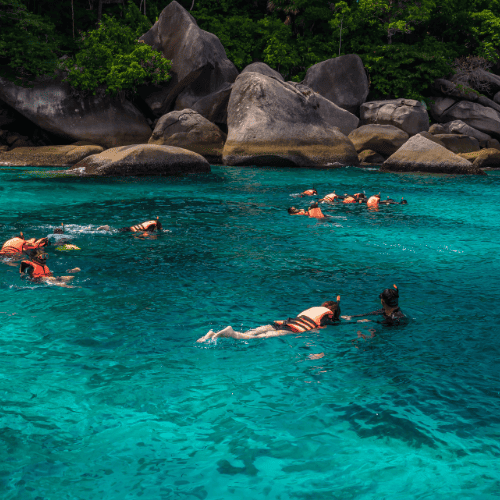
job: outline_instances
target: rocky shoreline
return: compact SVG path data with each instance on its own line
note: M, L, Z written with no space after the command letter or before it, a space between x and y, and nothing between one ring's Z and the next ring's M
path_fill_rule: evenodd
M163 86L143 86L131 99L96 96L80 97L62 78L37 80L31 88L22 88L0 77L0 166L47 166L72 167L69 171L81 175L161 175L210 171L209 164L320 167L379 165L386 171L484 175L484 168L500 168L500 77L485 71L483 76L491 91L491 99L446 79L436 79L430 114L437 123L431 126L426 106L413 99L397 99L366 102L369 92L369 82L360 58L353 54L324 61L309 68L303 83L286 82L278 72L261 62L252 63L240 73L227 57L218 37L200 29L188 11L174 1L164 9L156 23L140 40L150 45L172 61L172 79Z

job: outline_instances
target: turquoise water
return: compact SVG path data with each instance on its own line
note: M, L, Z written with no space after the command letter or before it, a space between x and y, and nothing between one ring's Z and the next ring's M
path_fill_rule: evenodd
M73 289L31 284L19 277L18 268L1 264L0 335L0 498L5 499L306 499L498 499L500 495L500 344L498 335L500 290L498 201L500 174L494 172L485 177L382 174L375 170L351 168L331 170L231 168L213 167L213 174L198 177L112 180L53 178L25 169L0 169L0 239L4 241L22 229L27 237L43 237L63 221L80 251L59 252L50 246L49 267L58 275L79 266ZM379 307L378 293L397 282L402 309L412 318L408 327L375 328L375 337L364 339L356 333L371 336L370 325L348 323L305 334L251 341L223 339L206 345L195 342L211 328L245 329L285 318L341 294L343 314L363 313ZM384 207L372 213L363 206L334 206L324 210L332 217L327 223L285 213L289 205L306 206L310 200L290 196L314 185L320 194L364 191L408 200L409 205ZM122 227L158 216L170 232L148 240L114 232L96 233L100 224Z

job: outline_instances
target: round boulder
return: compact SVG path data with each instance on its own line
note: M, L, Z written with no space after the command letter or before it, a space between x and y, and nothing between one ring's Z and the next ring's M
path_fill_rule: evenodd
M236 79L228 106L228 135L223 152L224 165L259 165L282 166L321 167L344 165L358 165L359 161L356 151L352 143L334 124L325 120L320 111L321 106L336 106L323 98L319 99L313 91L304 86L297 87L289 82L282 82L274 78L251 72L241 75ZM342 113L354 116L338 107L340 122Z
M395 99L384 101L373 101L362 104L360 110L360 125L377 124L392 125L404 131L410 136L417 134L422 131L428 131L429 127L429 117L426 109L419 101L408 99Z
M151 144L140 144L108 149L102 153L89 156L75 165L68 173L77 175L110 176L155 176L198 173L210 173L210 164L200 155L188 150L172 146L166 146Z
M201 155L211 163L220 163L222 159L222 152L226 136L218 127L196 112L190 109L186 109L181 111L173 111L161 117L158 121L148 144L153 144L180 147L195 152Z
M358 153L364 150L372 150L387 157L391 155L395 152L409 139L409 135L402 130L391 125L383 125L372 124L368 125L364 125L353 131L348 136L354 145Z
M375 151L371 150L365 150L360 152L358 156L361 163L361 165L366 164L376 164L380 165L384 162L386 158L385 159L382 155Z
M479 142L476 138L465 135L453 134L437 134L433 136L442 142L446 148L456 154L463 153L468 153L480 150Z
M485 175L482 170L474 166L467 160L456 155L444 147L419 134L407 141L401 148L385 161L382 167L387 171L412 172L422 172L456 174L464 174Z
M318 93L340 107L354 114L359 115L360 106L365 102L369 91L369 85L367 76L361 59L358 55L350 54L326 60L314 65L308 69L303 84L311 88Z
M71 166L89 156L103 152L103 147L94 145L86 146L65 145L67 146L20 147L12 150L2 155L0 162L0 166L40 166L46 167L55 166L62 167Z
M253 72L268 76L274 77L281 81L285 81L284 80L283 76L277 71L273 69L265 63L261 62L255 62L248 65L242 70L241 74L249 72Z

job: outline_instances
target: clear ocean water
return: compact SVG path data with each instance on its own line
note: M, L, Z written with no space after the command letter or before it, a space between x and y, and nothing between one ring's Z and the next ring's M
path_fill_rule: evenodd
M43 237L62 222L80 251L61 252L50 246L48 266L58 275L79 266L72 290L21 280L17 267L0 263L0 499L78 499L315 499L452 499L497 500L500 496L500 314L499 213L500 173L492 172L486 177L388 174L355 168L324 170L214 167L211 175L180 178L81 179L54 177L38 169L0 168L0 238L3 242L21 230L28 237ZM195 342L210 329L246 329L288 317L340 294L343 314L363 313L379 307L378 293L395 283L400 287L400 306L411 319L409 326L392 328L351 322L300 335L251 341L222 339L206 345ZM327 222L286 214L288 206L307 207L310 200L290 196L314 185L320 194L365 191L408 200L407 206L389 206L372 213L363 206L333 206L323 210L332 217ZM156 239L142 239L115 231L100 233L95 228L105 223L117 228L151 219L158 214L167 230Z

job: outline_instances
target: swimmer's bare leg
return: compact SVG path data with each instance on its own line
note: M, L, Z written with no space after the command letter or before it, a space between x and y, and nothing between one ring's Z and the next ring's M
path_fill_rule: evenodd
M61 277L48 277L42 278L42 280L52 285L53 285L66 288L75 288L75 286L64 284L74 278L74 276L63 276Z

